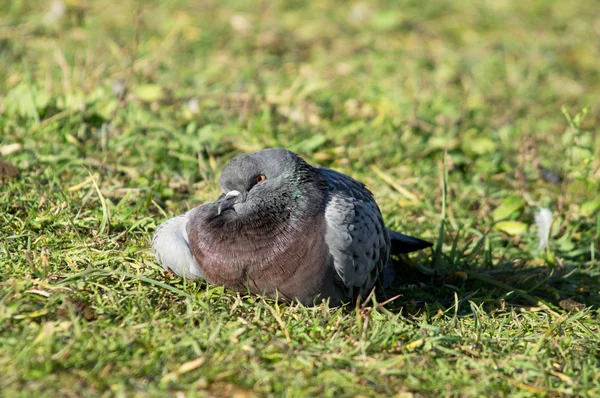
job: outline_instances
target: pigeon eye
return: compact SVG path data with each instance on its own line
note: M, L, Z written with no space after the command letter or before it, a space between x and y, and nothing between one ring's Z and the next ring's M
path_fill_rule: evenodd
M262 182L266 180L266 176L263 174L258 174L260 175L256 176L255 180L257 184Z

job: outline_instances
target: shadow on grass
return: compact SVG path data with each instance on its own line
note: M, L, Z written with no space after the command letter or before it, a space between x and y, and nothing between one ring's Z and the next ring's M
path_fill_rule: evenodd
M541 310L556 314L562 310L576 311L591 307L600 308L600 271L588 263L566 263L561 266L550 267L541 265L531 265L536 261L503 262L487 269L474 267L456 271L437 272L432 270L428 275L422 271L430 269L417 265L415 261L403 259L397 263L396 280L388 289L377 295L380 303L395 296L400 296L385 306L389 310L401 310L410 315L425 311L434 313L440 310L445 311L453 307L459 301L459 314L471 311L462 304L470 301L490 312L512 307L535 311Z

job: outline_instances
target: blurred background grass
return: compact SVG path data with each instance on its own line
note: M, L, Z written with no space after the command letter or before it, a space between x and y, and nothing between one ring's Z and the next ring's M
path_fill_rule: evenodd
M3 162L16 166L21 175L0 184L2 303L4 385L37 392L55 382L56 369L80 369L77 391L118 391L150 385L157 394L170 386L157 381L191 352L151 335L139 343L143 351L172 350L152 357L147 368L136 373L138 351L123 349L122 357L100 364L107 348L69 343L72 365L64 365L64 338L78 328L77 311L64 312L63 304L76 300L107 319L86 323L76 340L123 326L123 335L108 338L122 348L145 322L171 323L175 319L207 318L196 333L208 333L223 344L206 360L213 373L198 365L194 388L205 389L224 380L262 393L286 391L286 383L273 385L278 361L291 366L285 356L276 360L237 351L230 334L242 329L227 297L210 299L211 311L191 299L210 288L166 280L191 295L184 304L178 292L167 291L148 251L150 234L161 220L216 197L219 171L236 154L277 145L296 151L312 163L338 169L366 183L375 194L389 226L436 242L442 213L442 162L447 151L448 193L442 255L418 260L443 272L434 280L401 280L396 288L405 295L397 303L419 323L436 325L413 331L391 312L372 321L389 340L418 341L423 330L442 336L441 343L454 348L455 334L455 320L431 319L430 308L450 309L457 291L467 314L479 314L465 303L468 299L504 310L504 299L518 305L544 303L559 311L562 300L574 300L575 307L598 305L598 242L600 231L600 113L600 7L596 1L376 1L372 2L228 1L0 1L0 148ZM353 342L373 339L352 322L356 313L342 320L342 337L321 332L341 347L338 358L296 364L298 391L308 388L313 373L345 369L361 380L330 377L315 384L311 394L383 394L407 385L408 391L452 395L463 388L475 395L498 391L591 394L600 382L591 372L578 381L577 376L598 358L597 339L580 336L578 350L591 350L591 357L571 353L564 371L571 384L545 368L508 379L486 366L505 356L528 362L527 351L518 345L459 377L455 365L471 366L472 352L444 363L444 350L412 358L408 349L398 361L423 361L432 367L391 377L367 366L355 370ZM539 206L547 206L558 216L550 255L540 254L533 217ZM399 350L376 339L360 358L387 363ZM248 303L236 304L279 339L275 321ZM578 321L597 334L597 314L589 312ZM171 331L183 341L194 340L184 322ZM30 289L53 292L49 301L34 299L24 293ZM482 286L470 277L481 270L497 273ZM545 333L544 320L531 312L528 325ZM479 337L476 319L465 315L464 327ZM237 376L228 375L242 357L249 368ZM331 348L316 345L315 338L303 342L317 352ZM48 346L42 350L35 336L48 336ZM278 350L257 337L253 346ZM115 363L126 367L105 381ZM403 330L384 329L391 318ZM332 321L311 313L317 324ZM467 272L467 282L450 272ZM549 347L544 362L555 355ZM489 323L504 322L492 316Z
M233 155L270 146L284 146L305 156L312 162L340 169L367 183L377 195L390 223L401 228L413 223L397 207L420 209L421 219L410 227L434 239L441 207L440 160L448 150L450 199L449 216L455 230L466 221L461 210L470 209L469 219L480 229L490 227L489 212L505 198L520 195L529 208L549 206L571 221L593 229L600 204L598 114L600 72L597 66L600 25L593 0L575 5L552 1L435 2L425 5L418 2L337 3L267 2L111 2L57 1L48 4L18 1L3 3L0 65L6 78L0 80L2 144L9 145L10 160L31 174L50 173L63 181L85 182L90 168L103 174L102 187L114 201L122 199L124 190L151 190L162 200L174 199L172 212L215 197L218 172ZM532 220L532 213L527 213L516 228L520 233Z

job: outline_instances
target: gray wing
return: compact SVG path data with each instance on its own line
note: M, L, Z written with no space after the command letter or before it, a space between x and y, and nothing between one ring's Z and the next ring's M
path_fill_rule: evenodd
M187 229L190 211L182 215L170 219L161 224L156 230L152 239L152 249L158 262L162 265L164 270L169 270L182 277L184 276L188 279L204 278L204 274L193 257L190 250L188 238Z
M348 176L329 169L321 168L319 170L329 183L329 196L325 212L327 227L325 239L334 260L334 267L344 286L349 297L360 295L364 297L376 283L389 258L390 246L389 237L380 211L369 190L361 183Z

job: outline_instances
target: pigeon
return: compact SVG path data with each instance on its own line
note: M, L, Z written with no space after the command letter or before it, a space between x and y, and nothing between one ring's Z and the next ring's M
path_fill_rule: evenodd
M204 203L182 215L167 220L156 229L152 239L152 249L157 260L165 270L187 279L202 279L235 291L257 294L283 301L298 301L306 305L314 305L326 299L334 306L368 295L375 286L388 286L394 278L392 255L407 253L430 247L432 243L402 234L385 227L381 212L370 191L361 183L347 175L327 168L313 167L293 152L280 148L271 148L236 157L224 168L219 183L222 194L215 202Z

